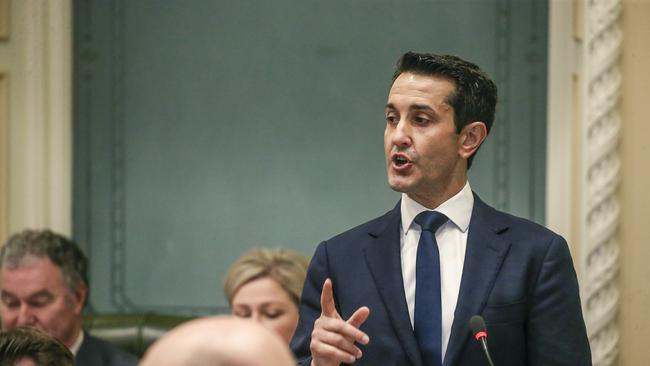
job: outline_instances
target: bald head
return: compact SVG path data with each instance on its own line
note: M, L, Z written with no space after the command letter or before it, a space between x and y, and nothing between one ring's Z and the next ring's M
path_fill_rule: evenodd
M295 363L287 346L275 333L252 321L223 316L192 320L175 328L151 346L139 366L278 366L293 366Z

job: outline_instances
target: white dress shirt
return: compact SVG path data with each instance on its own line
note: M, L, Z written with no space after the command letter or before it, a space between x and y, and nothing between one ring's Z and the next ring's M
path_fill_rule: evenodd
M442 342L441 351L443 361L448 344L460 287L467 242L468 231L473 207L474 199L469 183L467 181L462 190L433 210L447 215L449 220L436 231L435 235L439 250L440 258L441 297L442 321ZM421 231L420 226L412 220L420 213L428 209L402 193L401 208L401 232L400 236L402 272L405 292L411 324L413 327L415 302L417 249Z
M76 340L70 349L71 353L76 357L76 355L78 352L84 339L84 332L85 331L81 330Z

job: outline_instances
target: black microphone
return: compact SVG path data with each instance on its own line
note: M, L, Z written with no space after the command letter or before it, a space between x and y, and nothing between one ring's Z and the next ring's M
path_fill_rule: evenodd
M485 323L483 318L479 315L474 315L470 320L470 326L472 330L472 333L475 339L481 343L483 349L487 359L490 366L495 366L490 356L487 344L487 333Z

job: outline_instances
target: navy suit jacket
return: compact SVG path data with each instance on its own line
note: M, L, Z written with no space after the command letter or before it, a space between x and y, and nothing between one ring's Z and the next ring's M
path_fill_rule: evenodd
M107 342L92 336L87 332L85 332L83 341L75 358L75 366L136 366L138 363L138 359L134 356L117 348L117 347Z
M591 365L591 354L581 310L577 279L566 241L560 236L540 225L496 210L484 203L476 196L469 228L463 273L448 346L442 366L470 366L488 365L480 345L472 337L468 321L473 315L481 314L486 322L491 356L496 366L548 365ZM400 204L382 216L321 243L317 248L310 264L301 300L299 322L291 345L300 365L308 365L311 360L309 346L314 322L320 315L320 294L325 278L332 278L335 303L339 313L345 320L362 305L370 307L370 316L360 328L370 336L370 344L361 347L364 356L353 364L379 366L405 365L422 366L422 360L409 318L402 277L400 253Z

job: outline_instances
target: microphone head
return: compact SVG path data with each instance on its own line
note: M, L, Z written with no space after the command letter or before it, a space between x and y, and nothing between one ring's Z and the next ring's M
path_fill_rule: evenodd
M483 337L487 337L487 333L485 323L483 318L479 315L475 315L471 317L470 322L470 326L473 334L476 339L478 340Z

